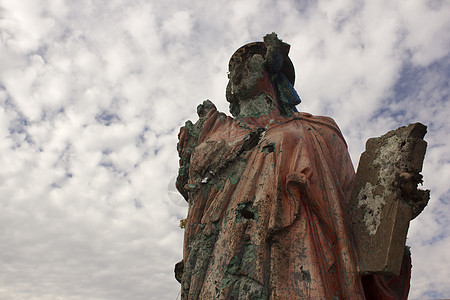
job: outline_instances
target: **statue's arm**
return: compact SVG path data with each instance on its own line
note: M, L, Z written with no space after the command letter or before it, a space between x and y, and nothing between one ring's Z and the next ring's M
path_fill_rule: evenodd
M219 113L218 113L214 104L210 100L205 100L202 104L198 105L197 112L199 119L195 124L188 120L183 127L181 127L178 137L179 139L177 146L178 153L180 158L179 163L180 167L179 168L176 184L177 188L188 202L188 190L185 188L188 183L190 175L192 153L211 131L211 129L214 125Z
M189 178L190 160L192 152L197 145L198 139L195 137L198 135L196 129L196 124L193 124L189 119L185 124L185 126L181 127L178 137L179 141L177 145L177 148L180 160L179 161L179 165L180 165L176 182L176 186L180 193L182 194L186 201L188 201L188 192L185 187L188 182Z

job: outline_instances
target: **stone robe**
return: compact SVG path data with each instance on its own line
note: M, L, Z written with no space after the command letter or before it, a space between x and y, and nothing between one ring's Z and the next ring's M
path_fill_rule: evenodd
M279 116L274 119L260 118L234 119L218 112L211 102L207 101L198 107L200 119L196 124L188 123L180 131L178 148L181 166L177 186L190 203L185 232L184 259L184 271L182 279L182 299L357 299L364 298L362 286L357 270L347 218L347 205L354 175L354 170L348 153L346 144L336 123L331 118L314 116L306 113L295 113L290 117Z

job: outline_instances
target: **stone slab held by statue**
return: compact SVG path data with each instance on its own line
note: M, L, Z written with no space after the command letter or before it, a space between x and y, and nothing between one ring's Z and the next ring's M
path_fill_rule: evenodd
M400 273L408 229L410 220L416 217L424 208L427 204L429 199L429 191L418 190L417 185L422 182L421 172L427 144L423 139L426 132L426 125L416 123L393 130L380 137L369 139L366 144L366 151L361 155L350 202L350 212L353 223L352 228L359 259L359 272L363 274L380 273L395 275Z

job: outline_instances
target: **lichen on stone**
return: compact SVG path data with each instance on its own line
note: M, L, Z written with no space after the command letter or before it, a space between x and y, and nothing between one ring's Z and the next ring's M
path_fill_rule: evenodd
M378 195L374 195L373 190L373 186L368 181L360 191L358 195L358 207L365 207L365 212L363 220L366 226L366 229L372 236L376 234L378 227L381 223L381 211L383 207L386 202L382 196Z
M377 154L377 158L374 160L374 164L379 166L379 175L380 183L385 189L385 193L392 190L392 185L395 179L395 174L398 168L399 161L401 160L400 151L399 145L401 145L402 140L394 134L391 138L386 139L386 144L380 148Z
M378 181L376 185L373 185L368 181L361 189L358 195L358 207L364 207L364 218L363 220L366 226L366 229L371 236L375 235L379 226L381 223L381 213L386 201L387 197L398 193L397 189L394 188L394 184L398 170L400 161L402 156L400 154L402 139L396 135L392 135L384 140L385 141L382 146L377 149L376 156L373 162L373 167L378 168ZM371 141L374 142L375 138Z

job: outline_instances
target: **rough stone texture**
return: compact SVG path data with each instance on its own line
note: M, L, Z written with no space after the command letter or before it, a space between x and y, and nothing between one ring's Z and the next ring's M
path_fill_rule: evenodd
M407 299L411 262L405 258L400 276L395 277L371 274L363 277L358 273L349 217L349 201L355 173L347 150L347 146L336 123L331 118L296 112L295 106L300 100L293 87L293 66L287 56L289 48L277 38L276 33L264 37L264 43L252 43L239 49L230 61L230 80L226 92L233 118L217 111L213 103L208 100L198 106L199 120L194 124L189 121L180 130L178 147L180 166L177 187L190 205L186 221L183 260L175 266L176 279L181 281L181 299ZM364 223L370 232L376 232L383 222L381 218L366 218ZM377 203L368 202L362 199L359 207L383 208L385 199L377 199ZM405 187L414 177L404 173L396 182ZM377 186L375 181L363 190L375 197L376 193L371 188Z
M351 214L355 243L358 255L358 265L360 274L380 273L398 275L402 264L405 243L410 220L417 216L427 204L429 199L429 191L418 190L417 185L422 182L421 171L427 144L423 139L426 132L426 126L417 123L391 131L380 137L369 139L366 144L366 150L361 156L351 197Z
M179 189L188 195L189 209L185 232L184 269L181 282L183 299L289 299L304 298L331 299L336 296L341 299L363 298L347 225L346 200L349 195L354 172L345 143L337 126L330 118L313 116L306 113L296 113L292 117L234 119L218 112L208 100L199 107L199 112L210 110L195 123L181 129L179 148L182 166L189 160L188 177L181 172L178 183ZM186 159L188 151L191 158Z

